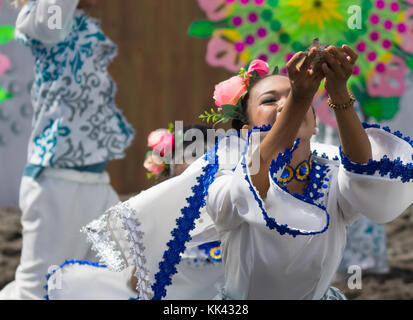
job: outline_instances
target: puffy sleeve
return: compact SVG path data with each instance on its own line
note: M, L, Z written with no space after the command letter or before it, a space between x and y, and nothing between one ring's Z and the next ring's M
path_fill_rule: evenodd
M224 231L233 229L240 225L243 221L239 217L235 200L237 198L237 194L231 191L234 181L234 171L227 171L225 172L221 172L214 182L211 186L207 198L207 211L210 216L216 225L219 231Z
M377 125L370 125L363 123L372 147L373 159L367 164L360 164L352 162L340 149L341 163L337 177L338 191L337 196L339 209L348 225L362 215L377 223L386 223L395 219L408 208L413 201L413 144L408 137L404 138L400 132L391 133L388 127L381 128Z
M74 13L80 0L39 0L34 2L30 2L21 9L16 21L16 38L22 40L25 44L29 38L40 41L45 44L52 44L60 42L64 40L70 32L73 24L73 19Z

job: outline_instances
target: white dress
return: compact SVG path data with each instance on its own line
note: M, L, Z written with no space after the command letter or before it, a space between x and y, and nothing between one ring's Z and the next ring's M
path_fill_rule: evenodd
M221 291L221 298L236 299L321 299L327 291L341 259L346 240L345 227L364 215L376 223L386 223L398 217L413 201L413 185L412 142L407 138L403 139L399 133L390 133L389 129L365 124L366 132L371 142L374 160L367 165L354 164L343 154L340 159L330 160L323 156L314 156L314 169L311 175L311 182L303 195L292 195L278 184L278 180L294 149L278 156L271 166L269 177L272 184L264 201L251 183L247 162L258 154L258 148L249 146L244 140L233 135L220 140L215 147L189 167L182 175L160 184L113 208L85 229L104 263L114 270L120 271L136 265L137 271L139 299L161 299L167 297L167 290L179 271L180 256L185 250L201 208L205 206L214 223L222 244L223 263L225 267L225 283ZM172 214L154 216L152 212L168 212ZM240 158L239 148L246 150ZM265 133L271 126L267 126L260 131Z

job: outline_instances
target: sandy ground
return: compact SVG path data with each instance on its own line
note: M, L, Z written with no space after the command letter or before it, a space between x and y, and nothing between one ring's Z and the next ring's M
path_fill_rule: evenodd
M400 217L391 223L386 225L386 229L388 240L388 256L391 269L389 273L384 275L362 275L362 290L355 289L350 290L347 285L347 281L333 284L342 290L350 300L354 299L358 300L375 299L413 299L413 205ZM14 273L19 261L21 246L21 237L20 214L19 210L3 208L0 211L0 289L14 278Z

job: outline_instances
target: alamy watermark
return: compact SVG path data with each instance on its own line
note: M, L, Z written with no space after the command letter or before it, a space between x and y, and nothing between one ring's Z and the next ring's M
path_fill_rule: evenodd
M63 15L61 6L57 5L50 5L48 8L48 14L50 15L47 23L50 30L63 30ZM348 28L352 30L356 29L361 30L362 28L362 8L358 5L352 5L348 7L347 13L351 16L347 20L347 24Z
M183 121L175 121L174 127L175 145L165 145L162 150L155 150L151 151L159 163L179 165L180 164L191 164L205 154L206 150L212 152L214 156L217 149L219 166L234 166L238 163L243 152L247 151L245 155L249 168L250 175L254 175L258 173L260 169L260 145L263 134L260 130L256 129L250 131L243 129L238 132L234 129L225 130L221 128L217 129L207 129L207 135L201 130L197 128L192 128L184 131ZM216 158L213 156L208 159L210 164L215 164ZM249 140L248 150L245 149L248 136ZM215 149L216 143L218 143L218 147Z
M353 5L349 7L347 12L351 15L348 19L347 21L347 25L349 29L353 30L356 29L361 30L362 28L362 9L360 6L356 5Z
M361 290L362 288L362 268L358 265L352 265L348 267L347 273L352 275L347 279L347 285L349 289L354 290L354 289Z
M63 28L63 19L62 8L58 5L50 5L48 8L48 14L50 15L48 19L48 28L51 30L62 30Z

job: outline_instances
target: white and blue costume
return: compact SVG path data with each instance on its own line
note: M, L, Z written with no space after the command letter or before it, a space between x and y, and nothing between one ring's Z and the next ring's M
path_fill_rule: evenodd
M178 273L174 276L172 285L168 289L167 299L178 300L208 300L215 297L224 280L224 268L221 261L220 242L211 240L216 239L217 235L212 221L204 209L195 229L191 234L193 240L188 244L188 248L181 256L181 261L177 267ZM68 260L47 275L48 285L45 292L47 300L121 300L136 299L137 294L132 289L130 282L134 265L129 265L122 269L113 270L102 264L90 261ZM128 210L128 208L119 204L117 209ZM169 213L163 212L156 215L163 216Z
M108 161L124 157L124 151L132 141L134 132L115 104L116 85L106 69L117 53L117 46L103 34L99 22L76 8L80 0L39 0L30 2L22 8L16 22L16 37L31 49L35 62L35 78L31 93L34 112L31 135L28 148L28 159L20 190L20 207L22 211L23 246L20 264L16 272L16 280L10 284L0 293L0 297L6 299L43 299L45 282L44 275L52 265L58 265L68 257L79 259L95 258L79 229L97 217L120 200L110 185L109 176L104 170ZM57 25L53 16L57 11L62 25Z
M289 163L298 141L293 149L279 155L269 171L270 187L266 198L262 199L252 184L248 165L249 161L258 155L259 147L235 136L225 137L203 157L199 159L181 175L164 182L108 210L105 215L89 224L85 229L101 259L111 270L120 271L135 266L137 271L139 299L167 299L169 288L179 276L179 267L182 262L182 255L191 244L194 228L201 234L203 230L197 228L201 208L205 207L213 222L222 246L222 257L225 270L225 280L218 297L225 299L323 299L331 295L330 284L341 260L346 241L346 227L364 215L376 223L386 223L398 217L413 201L413 143L398 132L393 133L387 128L382 129L377 125L363 124L372 146L373 159L366 165L353 163L340 151L340 158L330 159L320 153L328 146L318 145L319 155L313 154L314 164L310 182L302 195L289 193L278 181L285 165ZM261 135L269 130L271 126L261 127ZM169 212L165 215L153 215L153 212Z

